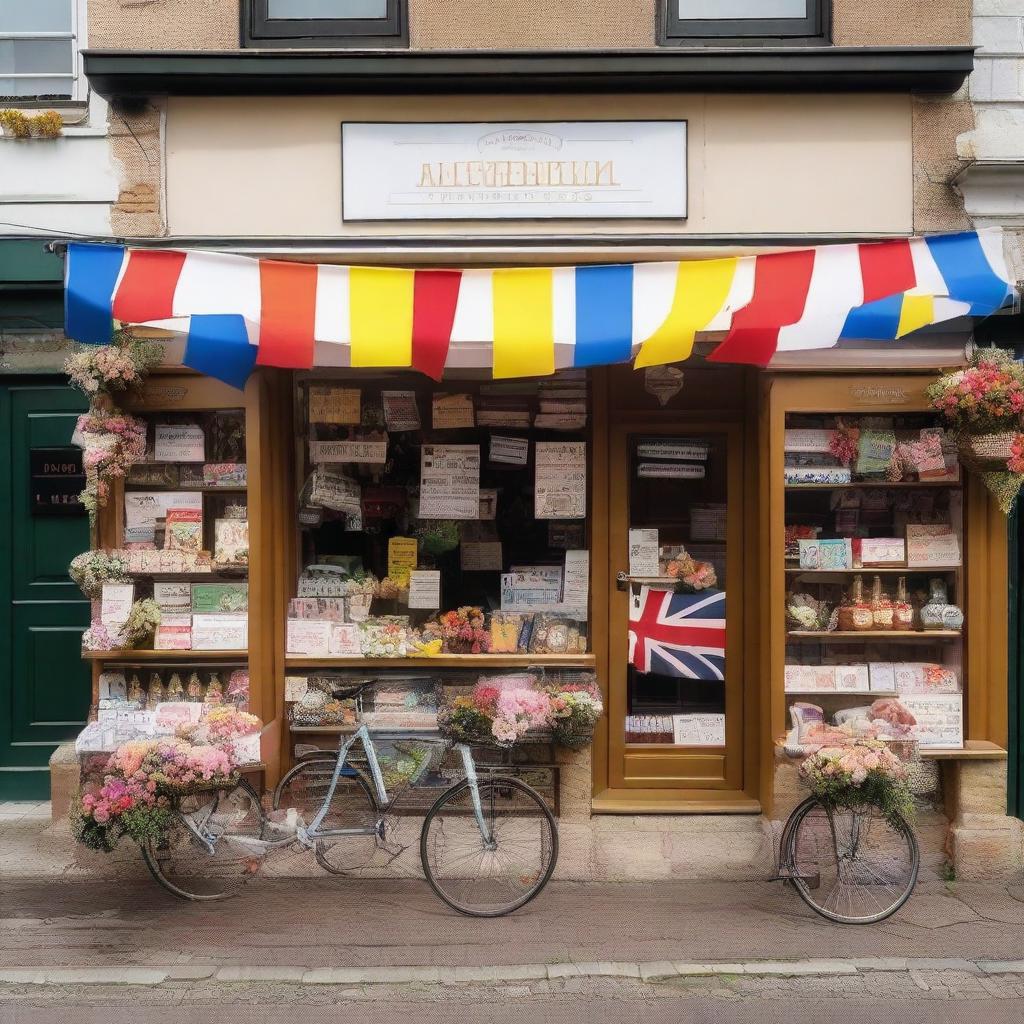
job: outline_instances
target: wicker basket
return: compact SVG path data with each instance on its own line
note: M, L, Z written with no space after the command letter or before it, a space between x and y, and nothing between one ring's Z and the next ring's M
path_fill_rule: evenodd
M965 459L978 465L1005 468L1006 463L1012 453L1012 444L1017 434L1013 430L1004 432L970 435L963 436L961 443Z

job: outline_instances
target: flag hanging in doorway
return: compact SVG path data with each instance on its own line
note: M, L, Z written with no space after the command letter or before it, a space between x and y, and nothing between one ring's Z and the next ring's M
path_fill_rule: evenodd
M726 636L726 592L711 588L693 594L651 589L643 585L631 599L628 639L630 663L640 672L704 680L724 680Z
M834 245L737 257L617 265L437 270L346 266L266 259L217 252L146 249L83 243L69 243L66 270L66 333L75 340L96 344L109 343L115 322L162 327L187 335L187 351L202 352L202 372L217 371L217 338L224 337L225 378L237 386L242 360L237 349L239 319L255 352L254 365L302 369L320 366L416 369L439 380L445 368L487 368L495 378L548 375L559 369L629 362L640 368L688 359L699 333L720 338L709 360L766 366L777 352L832 348L842 339L896 340L921 328L963 315L986 316L1010 302L1014 294L998 228L951 235ZM230 331L211 330L201 317L237 317Z

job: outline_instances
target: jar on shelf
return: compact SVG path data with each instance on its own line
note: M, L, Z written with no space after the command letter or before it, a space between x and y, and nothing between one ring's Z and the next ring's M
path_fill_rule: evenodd
M838 611L838 629L843 632L869 631L874 628L874 619L871 608L864 597L862 576L858 575L853 579L849 593Z
M893 629L900 631L910 631L914 629L914 609L908 597L906 577L898 577L896 596L893 602Z
M946 582L942 578L937 577L929 579L929 597L927 603L920 610L922 628L927 631L946 630L959 631L962 627L964 618L962 610L949 602Z
M873 629L888 631L894 629L894 610L893 603L882 587L881 576L875 575L872 587L871 609Z

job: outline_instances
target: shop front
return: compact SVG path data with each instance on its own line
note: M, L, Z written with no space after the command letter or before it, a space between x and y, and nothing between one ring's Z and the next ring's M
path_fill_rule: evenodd
M941 793L921 819L927 865L938 871L951 824L958 867L983 874L986 848L1009 871L1020 851L1013 824L986 801L1006 757L1006 521L976 474L967 472L926 390L942 371L966 363L972 316L995 312L1011 294L997 236L907 242L914 220L907 97L687 97L603 97L602 121L587 120L588 97L470 97L439 103L422 98L168 100L167 197L172 240L140 247L69 247L69 333L102 343L116 320L163 347L162 363L117 403L143 424L145 454L111 484L97 518L95 546L123 556L133 592L101 593L98 614L114 623L141 597L155 600L161 622L140 648L89 649L99 718L122 689L129 704L235 698L261 718L264 783L270 788L311 748L331 748L354 727L429 729L447 714L480 712L493 689L520 701L506 716L489 706L502 761L542 794L560 821L563 878L766 877L773 868L772 822L785 817L799 793L794 752L843 725L918 741L925 765L941 764ZM588 694L594 686L604 706L592 739L536 729L524 693ZM373 700L334 700L331 693L372 677ZM271 112L272 143L253 146Z

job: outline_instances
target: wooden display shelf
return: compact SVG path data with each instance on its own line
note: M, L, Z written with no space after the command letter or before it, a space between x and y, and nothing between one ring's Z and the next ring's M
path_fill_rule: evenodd
M868 639L872 640L892 638L907 640L960 639L963 635L961 631L949 630L934 630L930 631L920 630L905 631L893 630L849 631L809 631L795 630L787 632L787 638L797 640L819 641Z
M140 662L190 662L222 660L246 660L248 656L248 649L207 651L203 650L184 650L118 649L110 651L82 651L82 659L90 661Z
M844 483L819 483L797 484L785 484L784 489L788 491L797 490L811 491L816 490L826 490L870 488L896 488L959 487L962 481L905 481L897 482L875 481L868 481Z
M863 575L878 574L901 574L906 575L951 572L958 572L963 566L908 567L910 566L884 567L866 566L844 569L803 569L793 566L786 566L785 570L786 574L807 576L816 575L846 575L859 574Z
M999 760L1006 759L1008 755L1006 750L993 742L981 740L966 740L963 748L921 748L920 753L922 759L935 760Z
M817 697L826 696L854 697L862 699L866 698L899 697L898 693L893 690L868 690L864 691L832 690L788 690L784 691L787 697L794 697L813 696Z
M299 655L287 655L284 664L288 668L353 668L366 670L373 669L430 668L485 668L572 667L593 668L596 663L594 654L535 655L527 654L492 655L488 654L468 654L464 655L441 655L433 657L375 658L347 657L311 657Z
M228 486L206 485L180 485L158 484L151 485L137 484L125 484L125 493L132 493L137 491L170 492L191 492L207 494L213 494L222 493L227 495L248 492L248 485L232 485Z

